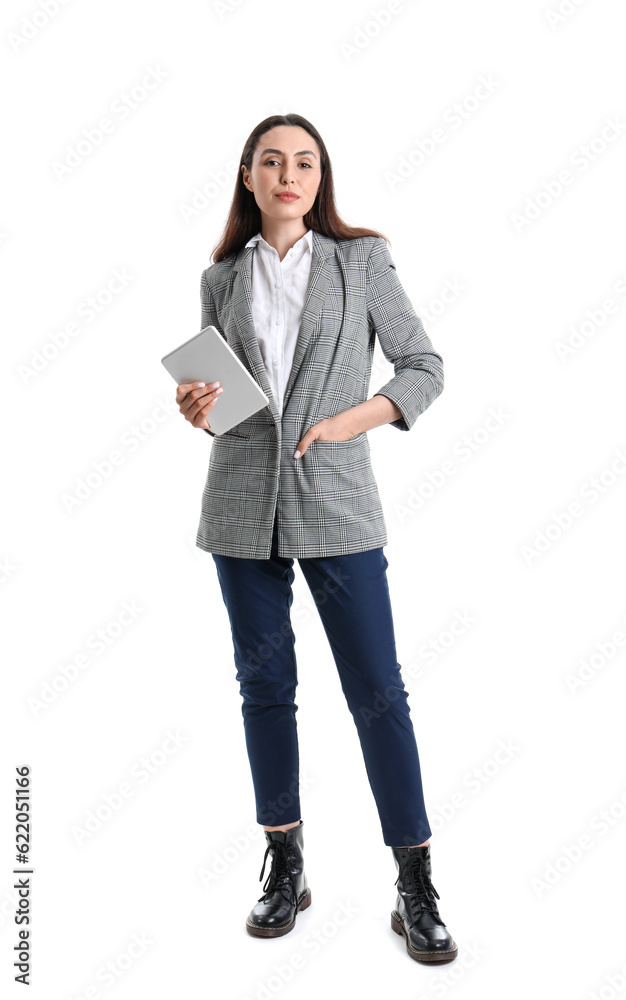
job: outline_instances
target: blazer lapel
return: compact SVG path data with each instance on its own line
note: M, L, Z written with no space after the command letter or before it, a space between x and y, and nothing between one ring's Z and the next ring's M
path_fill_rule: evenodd
M255 246L240 249L233 267L235 274L231 298L233 314L246 356L256 380L268 397L271 413L277 425L281 425L281 416L272 392L260 349L252 315L252 285L251 264ZM306 351L310 337L325 300L327 288L331 277L329 259L335 251L336 241L313 230L311 269L293 362L284 396L283 409L286 407Z

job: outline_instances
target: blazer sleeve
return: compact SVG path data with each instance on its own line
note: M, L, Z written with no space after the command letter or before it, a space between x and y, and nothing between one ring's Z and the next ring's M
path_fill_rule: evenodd
M206 270L202 272L200 293L201 299L201 330L210 325L216 325L217 318L215 308L206 277ZM210 435L215 437L215 433L206 428L202 429Z
M370 330L375 330L385 356L394 366L394 376L374 394L386 396L396 404L403 416L390 423L402 431L410 430L418 417L441 393L444 385L443 358L436 352L396 274L396 270L385 240L379 237L374 244L367 261L367 311Z

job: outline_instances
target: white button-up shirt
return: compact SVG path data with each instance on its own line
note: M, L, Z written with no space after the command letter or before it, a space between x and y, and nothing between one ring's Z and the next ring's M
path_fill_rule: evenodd
M252 258L252 312L254 325L271 388L280 413L282 413L284 396L292 365L310 276L312 257L312 230L310 229L293 245L281 262L278 252L258 233L247 242L246 246L256 245Z

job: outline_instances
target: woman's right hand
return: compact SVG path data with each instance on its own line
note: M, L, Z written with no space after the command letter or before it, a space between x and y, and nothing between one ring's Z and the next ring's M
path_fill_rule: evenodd
M223 391L219 381L211 383L195 382L177 386L176 401L179 405L179 410L192 425L201 429L207 428L212 430L208 422L207 415L219 398L219 394Z

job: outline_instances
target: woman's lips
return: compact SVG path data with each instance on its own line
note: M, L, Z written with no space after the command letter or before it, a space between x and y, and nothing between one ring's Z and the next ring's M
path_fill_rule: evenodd
M286 201L293 201L298 200L299 196L295 195L280 194L276 196L281 200Z

